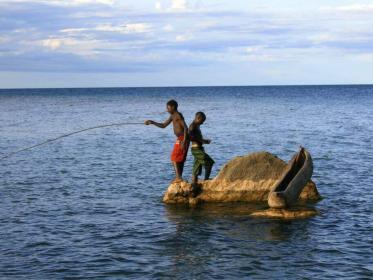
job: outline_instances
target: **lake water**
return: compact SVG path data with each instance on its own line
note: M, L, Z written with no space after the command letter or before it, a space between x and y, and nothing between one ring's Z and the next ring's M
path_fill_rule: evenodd
M8 90L0 90L0 156L69 132L97 125L121 122L141 122L146 119L166 120L165 103L172 98L176 99L188 123L192 121L194 113L201 110L207 114L207 122L201 127L205 137L213 140L205 149L217 161L212 173L214 177L224 163L233 157L263 150L268 151L288 161L302 144L309 150L314 160L314 179L324 199L315 205L321 215L308 219L287 221L249 217L252 211L266 206L237 203L204 205L194 208L167 206L160 201L174 174L169 159L174 139L171 126L163 130L153 126L135 125L99 129L72 136L16 155L0 162L0 279L270 279L373 279L373 140L373 86L285 86L280 87L217 87ZM191 153L186 164L184 177L190 180L192 159Z

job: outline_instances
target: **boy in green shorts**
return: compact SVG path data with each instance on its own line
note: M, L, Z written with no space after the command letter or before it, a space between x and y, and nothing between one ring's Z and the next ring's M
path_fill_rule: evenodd
M200 125L202 125L206 119L206 115L202 112L197 112L193 121L189 127L189 133L190 139L192 143L191 152L194 157L194 161L192 173L192 183L197 185L198 181L198 177L202 172L203 165L205 169L205 180L208 180L211 173L212 167L215 161L206 153L204 149L203 144L210 144L211 140L205 139L204 140L200 129Z

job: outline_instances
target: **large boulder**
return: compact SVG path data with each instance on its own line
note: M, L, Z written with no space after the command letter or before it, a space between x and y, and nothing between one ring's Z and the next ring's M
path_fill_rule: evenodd
M195 204L201 202L262 202L267 201L269 193L286 168L287 163L277 157L267 152L257 152L244 156L240 156L231 160L225 165L214 179L202 182L195 186L185 181L178 183L172 183L168 188L163 198L164 203L174 203ZM316 201L321 198L314 182L311 179L300 194L299 200L304 201Z

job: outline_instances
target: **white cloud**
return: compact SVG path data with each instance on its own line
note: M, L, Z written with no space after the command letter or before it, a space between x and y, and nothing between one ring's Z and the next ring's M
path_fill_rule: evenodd
M328 46L334 48L346 48L351 50L354 49L354 51L365 52L369 43L373 41L371 30L367 29L367 30L362 29L357 30L346 28L342 30L337 30L332 32L326 33L322 33L311 36L308 37L314 45L324 46Z
M187 9L187 4L188 4L186 0L172 0L171 9L176 10L183 10Z
M336 6L330 6L322 7L321 10L330 11L339 11L343 12L360 13L369 13L373 12L373 4L353 4L355 5Z
M183 42L192 40L195 37L192 34L188 33L187 34L183 34L176 36L175 40L177 41L175 42Z
M49 38L36 42L36 44L41 44L45 48L52 51L67 53L70 53L81 56L93 56L99 53L96 49L104 47L103 43L97 40L78 40L73 38L67 37L57 37L53 38Z
M157 1L155 5L156 10L160 10L158 11L162 10L162 6L161 2Z
M212 11L211 6L213 5L207 6L206 6L202 4L202 0L170 0L166 1L156 1L155 4L155 8L158 12L171 13L181 13L201 12L205 12Z
M11 41L11 38L10 38L6 36L0 36L0 44L2 44L7 43Z
M269 62L275 60L275 57L272 55L267 51L261 46L250 46L245 49L245 59L251 61Z
M76 19L83 18L104 18L112 18L114 15L113 11L105 11L107 12L101 11L83 11L79 12L72 13L69 15L73 18L78 18Z
M315 35L310 37L310 38L313 43L318 44L324 43L326 42L330 42L336 40L336 37L334 35L328 34L319 34Z
M96 31L111 32L115 32L124 34L137 33L143 33L150 32L152 28L152 25L145 23L130 23L126 24L117 25L107 24L103 24L90 28L72 28L64 29L60 30L60 32L65 33L71 33L69 34L79 33L87 31Z
M59 48L65 43L69 43L68 41L61 39L53 38L55 39L46 39L41 41L41 42L43 46L52 50L55 50Z
M360 61L363 62L373 62L373 53L366 53L362 54L358 54L354 56Z
M14 0L10 1L1 1L6 4L19 3L40 3L49 5L68 6L75 6L84 5L95 4L110 5L114 5L116 1L114 0Z
M167 32L171 32L174 31L174 27L170 24L168 24L164 26L163 29L163 30Z
M258 46L250 46L252 47L248 47L245 49L246 53L251 54L255 53L256 52L262 48Z
M68 1L62 0L64 1L49 1L52 2L62 2L66 3L64 5L78 5L95 4L111 5L115 4L115 0L72 0Z
M90 30L94 30L95 29L85 28L68 28L60 30L60 32L65 33L73 34L75 33L79 33Z
M151 27L151 25L144 23L132 23L128 24L118 25L117 26L109 24L98 25L95 29L95 30L100 31L115 32L127 34L130 33L144 33L150 31Z

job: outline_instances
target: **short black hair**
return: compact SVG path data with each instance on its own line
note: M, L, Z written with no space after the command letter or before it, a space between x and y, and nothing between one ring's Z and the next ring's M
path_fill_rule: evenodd
M206 116L205 113L204 113L200 111L198 112L197 112L195 116L197 116L195 117L199 116L204 120L206 120Z
M167 102L167 106L169 106L175 108L176 111L178 107L178 103L174 100L172 100L174 99L170 100Z

